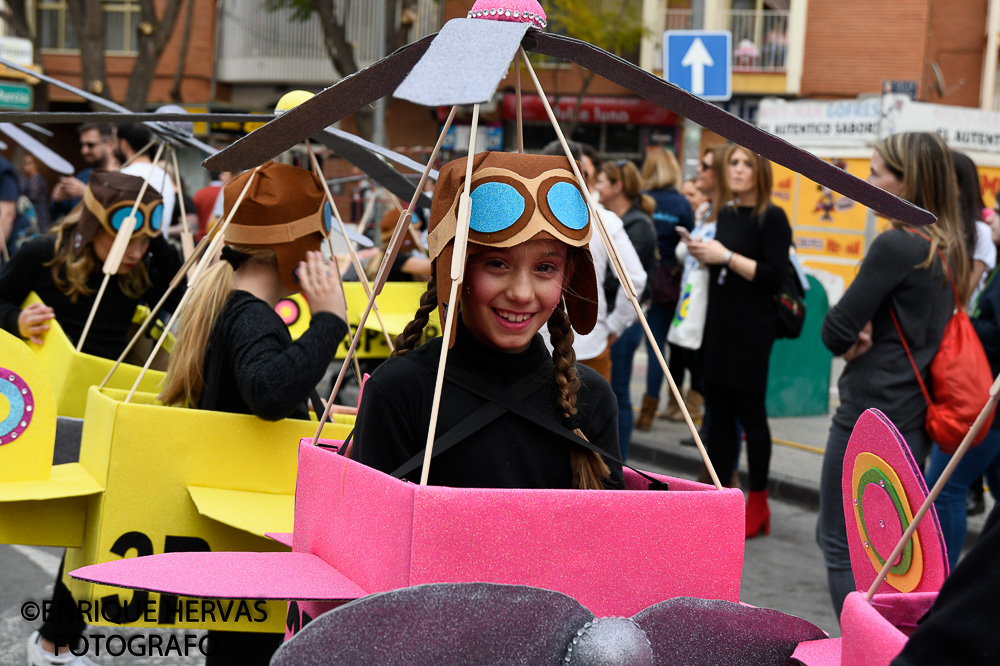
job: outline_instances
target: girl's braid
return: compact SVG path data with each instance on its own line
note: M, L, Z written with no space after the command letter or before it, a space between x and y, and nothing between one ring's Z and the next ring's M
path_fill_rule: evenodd
M553 349L554 378L558 391L558 403L563 413L564 422L580 437L587 439L575 422L577 395L580 385L575 362L574 337L568 316L561 303L553 312L548 322L548 328ZM574 445L570 451L573 487L579 489L603 489L603 480L610 478L610 470L598 453Z
M394 357L401 356L416 347L422 337L424 329L428 323L430 315L438 305L436 275L432 275L428 282L425 292L421 295L420 304L414 315L413 319L406 325L402 333L397 336L394 341L394 350L390 356Z

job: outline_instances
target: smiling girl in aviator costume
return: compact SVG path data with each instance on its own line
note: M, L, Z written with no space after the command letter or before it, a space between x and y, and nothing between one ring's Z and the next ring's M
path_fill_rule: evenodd
M587 205L565 158L484 152L473 157L469 246L459 316L448 360L429 482L436 486L525 488L622 488L622 466L596 451L618 458L616 399L607 382L596 372L575 362L572 328L584 334L594 327L597 309L597 281L587 244L592 232ZM383 471L417 481L430 418L432 394L442 341L438 337L415 349L432 310L441 307L441 322L445 321L443 294L448 294L459 197L465 184L465 158L444 165L433 200L428 243L435 270L414 318L397 339L393 357L377 369L365 385L351 457ZM554 351L551 356L537 331L547 323Z

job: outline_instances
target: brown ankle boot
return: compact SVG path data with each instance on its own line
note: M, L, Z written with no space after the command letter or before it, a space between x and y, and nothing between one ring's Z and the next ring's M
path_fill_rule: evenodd
M738 469L733 469L731 475L729 485L730 488L737 489L742 489L740 477Z
M635 429L642 431L647 431L651 430L653 418L654 418L658 404L658 399L644 395L640 412L635 422Z
M695 426L700 428L703 423L703 413L704 397L697 391L690 389L685 397L685 403Z
M659 417L673 422L683 422L684 418L680 406L674 399L673 392L668 390L667 395L667 409Z

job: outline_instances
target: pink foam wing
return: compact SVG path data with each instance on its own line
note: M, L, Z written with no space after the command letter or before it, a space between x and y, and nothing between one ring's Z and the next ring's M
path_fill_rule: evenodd
M888 557L928 494L928 489L907 445L898 431L885 415L877 410L868 409L859 418L852 433L844 459L842 487L847 533L853 572L859 590L866 591L875 579L882 562ZM881 593L904 592L933 592L938 590L948 574L947 556L936 513L932 505L910 542L879 589Z
M293 533L265 533L265 536L290 548L292 547L292 541Z
M315 553L370 593L426 583L489 582L532 586L567 593L597 615L631 615L655 603L681 595L738 601L744 542L742 493L669 478L670 491L640 491L646 482L630 476L628 491L585 492L569 490L447 488L406 483L321 448L306 444L300 446L295 515L295 551ZM616 571L613 577L594 574L603 571Z
M811 640L799 643L792 655L792 659L807 666L841 666L841 646L842 638Z
M80 568L69 573L75 578L95 583L191 597L215 598L341 600L356 599L368 593L314 554L290 552L182 552L116 560Z

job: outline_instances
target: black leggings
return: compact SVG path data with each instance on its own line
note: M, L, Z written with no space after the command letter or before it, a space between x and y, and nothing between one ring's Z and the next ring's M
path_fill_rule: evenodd
M694 350L669 343L670 357L668 367L679 388L683 383L685 369L691 374L690 385L692 390L704 394L704 388L702 384L702 367L701 350Z
M85 620L70 591L63 583L63 575L65 560L63 555L53 589L52 604L43 625L38 629L41 637L58 645L75 647L78 640L87 627Z
M255 664L267 665L284 638L282 633L251 633L210 630L208 634L213 653L206 657L206 665L239 663L248 665ZM62 559L55 583L52 598L52 604L43 625L38 629L41 637L52 642L58 646L75 646L87 627L86 621L70 591L63 583L63 569L66 558Z
M765 405L766 393L733 389L724 385L705 381L709 420L709 456L718 474L726 473L734 467L738 450L737 420L746 433L750 486L751 491L767 490L771 445L771 440Z

